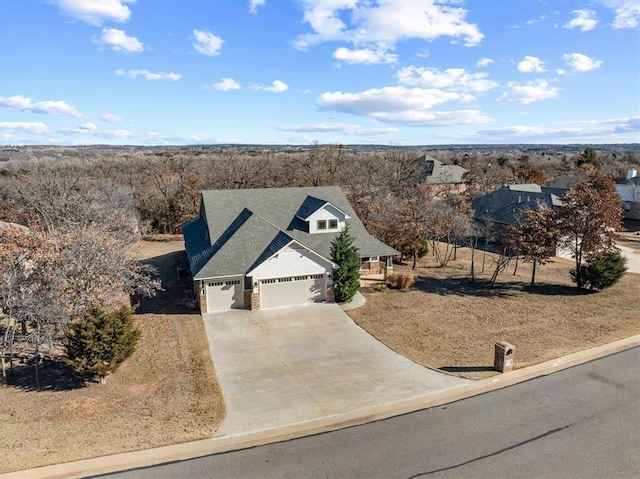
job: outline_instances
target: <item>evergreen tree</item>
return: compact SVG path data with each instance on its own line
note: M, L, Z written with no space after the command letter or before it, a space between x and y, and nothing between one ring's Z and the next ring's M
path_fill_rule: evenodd
M626 259L618 251L605 253L588 263L580 266L583 280L585 284L591 289L600 290L605 289L616 284L624 274L627 269L626 264ZM577 279L577 271L573 268L570 272L574 283Z
M119 365L134 352L135 347L141 333L133 324L133 309L127 306L123 306L117 310L108 312L96 307L91 307L79 321L71 324L68 332L66 350L68 363L79 377L86 381L91 381L99 378L103 383L106 375L116 370Z
M349 231L348 225L334 240L331 245L331 258L339 267L332 275L335 298L336 302L345 302L351 300L359 288L359 279L360 261L359 252L354 244L354 240Z

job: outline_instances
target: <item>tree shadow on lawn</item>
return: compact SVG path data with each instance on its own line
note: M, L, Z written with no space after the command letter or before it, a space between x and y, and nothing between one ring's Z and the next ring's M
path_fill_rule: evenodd
M488 280L478 279L473 283L470 278L438 278L418 276L414 288L424 292L442 295L448 295L469 296L491 298L502 298L511 297L524 292L548 296L577 296L595 293L590 290L581 290L576 287L549 283L536 283L532 289L528 284L518 281L492 283Z
M436 294L444 296L449 295L487 297L507 297L515 295L521 288L521 283L501 283L491 284L489 281L477 279L474 283L468 278L438 278L418 276L414 288L424 292Z
M65 364L62 358L43 359L36 372L36 364L14 366L13 371L9 377L8 386L32 392L53 391L67 391L84 388L87 385L82 380L78 378L70 367Z
M159 314L187 314L197 312L197 303L193 294L193 282L190 275L186 253L184 250L170 253L140 261L151 266L157 271L157 275L161 281L163 290L157 291L154 297L148 298L135 295L131 297L132 304L137 305L135 310L136 314L152 313Z

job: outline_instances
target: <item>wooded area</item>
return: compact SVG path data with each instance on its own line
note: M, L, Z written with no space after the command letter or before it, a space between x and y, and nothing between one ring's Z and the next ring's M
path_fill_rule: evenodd
M129 252L146 233L180 233L180 225L198 213L200 191L207 189L340 185L369 232L414 260L428 248L443 267L455 256L457 244L476 246L479 235L489 239L492 233L480 230L472 221L470 199L508 184L527 182L565 187L581 185L571 197L574 209L565 214L564 225L573 220L572 240L580 261L591 259L599 246L585 240L585 229L600 221L599 233L610 247L609 230L619 224L620 203L605 202L584 192L587 185L597 182L610 195L613 181L624 178L628 169L640 163L637 145L608 147L599 152L592 147L479 148L428 150L429 155L445 163L456 164L469 170L464 179L466 190L462 195L443 185L424 185L425 165L419 159L425 152L415 148L389 147L356 147L312 145L308 147L38 147L6 148L0 152L0 220L29 228L3 227L0 233L0 271L1 275L3 374L6 379L6 358L13 358L22 347L38 365L45 345L48 355L60 351L59 339L69 323L84 316L94 305L110 312L129 302L129 295L151 295L161 286L149 267L133 260ZM538 230L520 231L519 244L510 247L526 260L544 264L544 254L525 245L534 246L541 225L548 230L549 223L538 217ZM598 208L609 208L602 216L586 218L597 200Z

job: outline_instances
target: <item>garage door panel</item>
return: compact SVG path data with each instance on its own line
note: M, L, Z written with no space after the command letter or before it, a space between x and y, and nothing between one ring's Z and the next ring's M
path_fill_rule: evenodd
M323 301L325 298L324 275L309 275L305 276L282 278L266 280L261 280L260 298L261 308L265 308L308 303L310 302Z
M207 310L208 312L232 309L239 309L243 308L243 293L241 283L239 280L230 280L224 281L212 282L207 284Z

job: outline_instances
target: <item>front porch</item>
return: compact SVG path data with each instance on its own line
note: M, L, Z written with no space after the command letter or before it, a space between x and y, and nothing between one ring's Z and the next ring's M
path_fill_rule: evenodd
M392 272L393 268L393 258L390 256L361 257L360 276L360 283L361 287L369 286L373 286L377 284L382 284L386 283L388 274Z
M371 274L369 273L361 273L360 278L360 287L370 287L375 286L379 284L386 284L386 274L382 273Z

